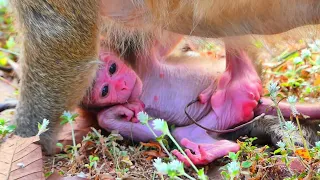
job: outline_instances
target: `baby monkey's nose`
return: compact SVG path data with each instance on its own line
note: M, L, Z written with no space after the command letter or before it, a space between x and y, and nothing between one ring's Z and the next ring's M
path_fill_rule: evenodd
M115 86L117 91L121 91L129 89L128 88L126 84L126 81L122 80L124 79L120 79L116 82Z

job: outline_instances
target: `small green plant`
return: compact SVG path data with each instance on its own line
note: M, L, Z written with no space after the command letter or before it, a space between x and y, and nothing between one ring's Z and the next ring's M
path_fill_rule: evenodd
M162 162L162 159L158 157L159 158L155 159L153 164L155 168L156 168L162 179L163 179L163 175L167 175L171 178L169 179L177 179L177 177L182 176L184 176L188 178L188 179L195 180L194 178L189 175L184 171L184 167L183 163L177 160L171 160L171 162L167 163L166 162Z
M50 129L47 128L49 124L49 120L45 119L44 118L42 124L38 122L38 131L37 136L38 136L43 133L47 131L48 130Z
M225 179L232 180L236 178L241 178L239 177L243 174L248 174L250 173L246 170L251 167L255 159L257 162L259 159L259 158L254 159L254 154L256 154L257 157L259 153L256 153L253 151L248 152L250 153L244 153L249 149L255 150L257 148L254 146L252 146L249 144L252 139L248 139L250 140L245 142L240 143L240 149L237 153L231 152L229 152L228 156L225 156L231 159L231 162L220 168L222 170L221 173L222 177ZM246 154L247 156L243 158L247 160L245 160L240 163L239 157L243 154ZM249 148L247 149L242 149L244 148Z
M240 162L238 162L238 159L240 152L239 150L237 153L231 152L229 152L228 156L231 160L232 161L221 168L219 169L224 170L221 173L221 174L225 179L229 179L233 180L235 178L239 178L241 170Z
M198 177L201 180L205 180L209 178L204 174L204 169L198 170L197 168L192 162L182 149L180 145L179 145L171 134L169 129L168 126L167 122L162 119L154 119L153 122L153 129L149 126L149 121L153 119L149 117L147 113L143 112L139 112L137 116L140 122L144 125L146 125L153 134L162 147L170 158L171 162L167 164L167 163L162 162L160 158L155 160L154 165L160 174L167 174L170 178L175 179L180 178L178 177L182 175L190 179L194 179L189 175L184 172L185 171L180 169L184 167L183 166L182 162L181 164L177 163L177 160L174 160L173 156L167 149L164 145L163 141L166 136L168 136L175 145L188 161L192 167L197 173ZM156 134L153 130L157 130L163 133L161 134L163 135L157 136Z
M97 162L99 161L99 157L91 155L89 157L89 164L85 164L85 168L86 166L91 172L92 167L97 168Z
M281 128L285 131L286 136L284 136L284 140L288 146L289 147L295 151L295 146L294 137L292 136L293 132L297 130L295 126L292 122L286 122L283 116L278 104L279 102L277 98L279 96L278 92L280 88L277 84L276 82L271 82L268 87L269 94L274 104L274 106L277 110L278 117L280 124ZM297 101L297 97L295 96L290 96L286 99L290 105L291 111L291 116L294 117L297 123L301 138L302 138L304 146L304 147L307 151L308 149L305 138L304 138L300 124L299 120L299 116L303 116L297 111L295 105ZM306 54L308 54L307 51Z
M162 136L157 136L156 134L150 126L148 122L150 122L148 121L153 119L149 117L147 113L143 112L139 112L137 116L141 124L146 125L152 133L161 146L165 151L167 155L168 155L170 159L174 159L170 152L167 149L164 143L165 135L165 134L160 135Z
M276 108L278 116L280 126L283 130L283 125L285 121L284 117L283 116L279 106L278 105L278 101L277 97L280 95L278 94L280 87L279 88L278 83L274 82L270 82L268 87L267 88L269 92L270 97L273 103L274 103L274 107Z
M96 171L99 160L99 157L92 155L89 156L89 160L88 164L83 165L87 168L88 168L90 176L91 175L92 175L95 169Z
M60 148L60 151L64 150L63 149L63 144L61 143L56 143L56 146Z
M16 126L14 125L8 125L8 121L7 121L4 119L0 118L0 139L4 138L7 135L13 132L16 128Z
M90 141L92 141L101 148L100 150L102 153L102 157L105 161L105 159L107 155L112 158L113 163L115 167L115 169L119 178L124 175L129 171L128 167L133 165L131 161L130 160L127 149L120 145L117 141L122 141L123 137L115 130L110 133L107 137L102 136L96 129L92 128L90 129L92 129L94 133L90 133L85 137L83 138L83 142Z
M78 147L76 143L75 137L73 123L74 125L75 118L79 115L75 113L73 115L72 113L68 111L64 111L62 116L59 118L63 119L61 120L60 125L65 125L63 124L69 123L71 127L72 137L73 144L72 149L73 154L76 158L78 155Z
M126 159L130 159L129 158L126 150L121 149L120 145L116 142L119 140L123 140L123 138L117 131L113 131L106 139L106 141L105 145L108 147L111 154L112 155L114 164L115 164L116 172L120 172L121 174L125 174L129 169L124 165L121 166L121 162L125 162L122 160ZM126 163L124 164L132 164L131 161L125 161Z

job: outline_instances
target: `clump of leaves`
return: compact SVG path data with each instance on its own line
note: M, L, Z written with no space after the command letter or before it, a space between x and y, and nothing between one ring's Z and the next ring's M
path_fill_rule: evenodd
M175 145L177 147L181 154L183 154L197 174L200 180L205 180L209 178L205 175L203 168L199 170L198 169L192 162L181 147L176 141L174 137L171 134L168 125L166 121L162 119L154 119L150 117L147 113L143 112L139 112L137 116L141 124L146 125L155 137L167 154L169 156L170 162L167 163L162 161L160 158L157 158L154 163L154 165L158 172L162 178L163 180L163 175L167 175L172 179L179 178L179 176L184 176L188 178L193 180L194 178L187 174L184 170L183 163L180 162L174 159L173 155L168 151L164 144L163 140L164 140L166 136L170 138L170 139ZM157 130L163 133L159 136L158 137L154 131L154 130ZM149 122L151 120L153 120L153 128L150 127Z
M8 7L8 0L0 0L0 31L3 33L0 33L0 66L7 66L9 61L12 61L17 59L18 53L16 53L17 47L15 41L16 32L14 30L13 19L9 14L7 7Z
M288 49L294 49L290 52L287 48L282 54L271 60L267 60L265 67L265 73L269 76L268 79L272 81L279 81L280 92L286 96L295 95L296 97L299 93L300 98L299 101L302 102L307 101L312 102L316 101L320 94L320 74L319 76L320 68L320 40L318 39L313 41L307 42L300 40L299 44L303 44L303 48L297 49L290 47ZM275 63L271 65L270 61Z
M222 169L221 175L226 179L250 178L254 177L259 178L269 170L271 174L275 174L276 169L282 169L282 175L278 175L282 177L282 178L287 177L286 179L299 179L307 177L311 178L319 178L318 167L319 158L320 142L315 142L316 146L310 148L307 144L303 133L302 132L299 120L305 116L299 113L295 105L297 101L297 97L293 96L289 96L287 100L290 105L291 111L291 119L296 121L297 126L291 121L285 120L278 105L279 101L279 92L280 88L277 83L271 82L268 87L269 95L274 104L272 105L276 108L281 129L283 132L283 139L277 143L278 149L268 154L264 151L270 147L266 146L259 148L253 146L253 142L257 138L251 138L247 139L243 142L238 141L241 150L236 153L230 153L227 157L231 158L231 162L225 165ZM297 137L295 136L299 131L304 147L300 147L296 145Z
M83 165L89 169L89 173L91 174L92 167L93 168L97 168L97 162L99 161L99 157L91 155L89 157L89 162L90 163Z
M240 150L236 153L232 152L229 153L227 157L232 161L221 168L221 174L224 179L235 179L239 178L243 176L249 176L254 177L256 174L257 170L257 166L260 162L265 160L268 156L268 154L264 151L269 148L267 145L261 148L257 148L256 146L253 146L253 141L254 141L258 138L246 138L244 142L239 141L237 142L240 146Z
M63 125L69 123L71 127L72 139L72 145L67 145L64 147L62 143L57 143L57 147L58 147L65 152L55 156L55 161L59 161L60 167L62 162L63 166L57 169L60 175L76 175L80 177L89 178L97 178L101 176L112 177L117 176L115 177L121 178L125 176L133 164L128 153L136 153L135 149L132 147L127 148L127 147L121 145L116 141L122 141L123 137L116 131L111 132L108 136L104 136L96 129L92 128L92 132L90 132L85 136L81 142L77 144L75 136L74 127L75 120L78 114L69 112L64 112L61 118L62 120L60 124ZM110 175L111 173L115 175Z

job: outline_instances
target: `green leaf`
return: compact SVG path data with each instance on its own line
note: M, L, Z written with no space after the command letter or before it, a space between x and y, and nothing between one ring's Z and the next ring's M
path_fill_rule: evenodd
M165 146L166 148L170 148L169 145L169 143L167 139L163 139L162 142Z
M97 156L93 157L92 161L99 161L99 157L95 157Z
M6 41L6 45L7 49L12 49L15 45L14 39L12 36Z
M293 59L297 57L299 57L299 53L300 52L296 51L295 52L288 55L289 56L284 57L285 60Z
M310 87L306 87L304 92L307 94L310 94L312 92L312 88L309 86Z
M300 174L297 178L297 179L301 179L307 176L307 172L304 172Z
M68 119L63 119L60 123L60 125L63 125L69 122Z
M68 111L64 111L62 115L59 117L63 120L62 121L60 124L62 125L68 122L75 121L75 118L79 115L76 113L72 114L72 113Z
M38 122L38 130L41 129L42 125L42 124Z
M56 143L56 146L60 148L61 152L63 148L63 144L61 143Z
M128 155L127 151L120 151L120 155L123 156L127 156Z
M0 66L6 66L8 62L8 57L4 57L0 58Z
M164 135L160 135L162 136L159 136L155 139L159 142L162 141L164 139Z
M16 125L10 125L6 128L9 132L9 133L13 132L16 128Z
M174 179L174 177L177 177L177 172L172 170L169 170L168 173L169 178L170 176L170 180L171 178Z
M238 157L237 154L236 154L233 152L229 152L228 158L229 157L232 161L236 161Z
M247 161L243 161L245 162L242 162L241 166L244 168L248 168L251 167L252 163L253 162Z
M289 56L287 55L290 55L289 50L288 52L288 48L287 50L283 51L280 55L275 58L279 61L283 59L285 59Z
M227 179L230 179L230 175L225 171L222 171L220 174Z
M2 118L0 118L0 125L2 125L2 126L6 124L6 120Z
M50 171L45 173L45 177L48 178L49 176L53 174L54 173ZM0 0L0 1L1 1L2 0Z
M72 115L71 118L73 121L74 121L77 116L78 118L78 114L76 113Z
M274 154L277 154L281 153L281 149L280 148L276 150L275 149Z
M199 170L198 173L198 178L201 180L206 180L209 178L205 175L204 171L204 168L203 168Z
M92 155L89 156L89 161L93 161L92 160L94 156Z
M238 170L234 170L232 173L232 174L234 177L238 176L240 171Z

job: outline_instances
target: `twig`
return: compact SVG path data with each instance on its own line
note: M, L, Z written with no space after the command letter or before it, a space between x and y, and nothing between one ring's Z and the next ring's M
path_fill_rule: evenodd
M2 48L0 48L0 52L1 51L12 54L18 56L20 56L19 53L6 49Z
M18 63L17 63L14 61L10 59L8 59L8 63L12 68L18 77L19 78L21 78L22 74L21 76L21 73Z
M4 78L2 77L0 77L0 81L2 81L7 84L11 86L17 90L18 90L18 87L14 85L10 82Z
M53 157L51 169L51 172L54 172L55 166L55 157Z

